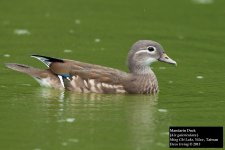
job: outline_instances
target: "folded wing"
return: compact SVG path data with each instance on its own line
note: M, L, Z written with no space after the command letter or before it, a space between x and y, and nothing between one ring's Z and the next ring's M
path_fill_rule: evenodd
M42 58L38 60L43 60L45 64L47 64L48 65L50 70L56 74L62 77L62 82L67 89L80 92L86 92L107 93L126 93L126 92L123 85L129 77L129 76L130 75L125 72L115 69L107 67L102 67L104 66L90 64L77 61L67 60L42 56L39 56L35 55L35 57L40 57Z

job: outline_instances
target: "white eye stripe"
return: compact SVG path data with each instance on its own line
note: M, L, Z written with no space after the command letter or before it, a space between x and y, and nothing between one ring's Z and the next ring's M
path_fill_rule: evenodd
M134 54L144 53L148 53L151 54L155 53L155 50L150 52L149 50L140 50Z
M147 52L148 53L150 52L147 50L141 50L137 52L134 54L145 53Z

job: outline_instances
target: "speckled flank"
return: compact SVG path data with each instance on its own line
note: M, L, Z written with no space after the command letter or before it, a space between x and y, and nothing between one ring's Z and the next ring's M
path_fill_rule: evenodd
M79 92L87 93L91 92L96 93L126 93L122 85L113 85L105 83L102 83L97 81L93 79L86 79L88 80L83 79L77 75L78 76L73 76L71 80L68 82L67 83L67 87L69 83L70 84L69 87L70 87L69 90Z

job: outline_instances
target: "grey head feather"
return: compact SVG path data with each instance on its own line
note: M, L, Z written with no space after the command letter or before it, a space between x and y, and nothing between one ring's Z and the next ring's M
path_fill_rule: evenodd
M133 44L133 45L130 50L128 54L128 58L127 60L129 69L131 73L143 74L148 73L152 73L150 66L149 67L150 63L146 60L148 59L148 60L152 58L152 59L157 60L164 52L163 47L158 43L154 41L150 40L140 40ZM137 52L139 51L148 50L149 45L150 46L152 46L156 48L156 53L150 57L144 53L138 57L135 57Z

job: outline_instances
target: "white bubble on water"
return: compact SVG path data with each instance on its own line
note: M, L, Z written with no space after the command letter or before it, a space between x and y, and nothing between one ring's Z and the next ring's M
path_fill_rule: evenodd
M70 32L68 33L73 34L74 32L74 30L72 29L68 31Z
M68 139L69 142L78 143L79 141L79 139L74 139L76 138L72 139Z
M77 25L81 23L82 22L78 19L76 19L75 21L75 25L76 23Z
M167 82L170 84L172 84L174 82L170 80L170 81Z
M94 41L97 43L99 43L101 40L102 39L96 38Z
M68 118L64 119L61 119L56 122L61 123L66 122L71 123L75 121L75 118Z
M67 117L66 122L71 123L75 121L75 118L68 118Z
M67 142L63 142L61 143L63 146L67 146L69 144Z
M65 49L64 52L65 53L71 53L73 51L69 49Z
M199 75L195 77L198 79L203 79L204 77Z
M210 4L214 3L214 0L193 0L191 1L197 4Z
M19 35L30 35L31 34L30 31L29 31L26 29L15 29L14 32L14 34Z
M5 54L2 56L9 58L7 57L11 57L11 55L9 54Z
M168 112L168 110L166 109L158 109L159 112Z

